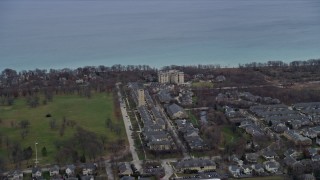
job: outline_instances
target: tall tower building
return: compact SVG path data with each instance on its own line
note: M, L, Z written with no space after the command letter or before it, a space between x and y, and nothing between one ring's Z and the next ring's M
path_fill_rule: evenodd
M144 89L138 89L138 106L142 106L145 105L145 98Z
M158 82L163 83L168 83L183 84L184 82L184 73L180 71L176 70L170 70L168 71L160 71L158 74Z
M184 82L184 73L183 72L179 72L178 75L178 80L179 78L178 83L179 84L183 84Z

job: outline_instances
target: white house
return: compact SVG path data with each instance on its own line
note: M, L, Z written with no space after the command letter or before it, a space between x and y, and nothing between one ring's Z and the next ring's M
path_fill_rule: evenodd
M72 163L71 165L67 165L65 172L68 176L70 176L74 175L75 167Z
M10 172L7 177L9 180L22 180L23 178L23 172L19 170L15 170L11 172Z
M266 161L263 163L266 170L271 173L276 173L278 170L280 165L279 164L277 161Z
M238 166L232 165L228 167L228 170L230 174L234 177L239 177L240 175L240 168Z
M252 169L250 165L243 165L242 167L243 173L247 175L251 175L252 173Z
M49 173L51 177L54 176L59 175L59 166L55 165L49 169Z
M38 167L33 167L32 172L32 177L37 178L42 176L42 172L40 168Z
M96 169L95 165L92 163L87 163L89 164L85 164L82 169L82 174L85 175L92 175L93 174L95 169Z

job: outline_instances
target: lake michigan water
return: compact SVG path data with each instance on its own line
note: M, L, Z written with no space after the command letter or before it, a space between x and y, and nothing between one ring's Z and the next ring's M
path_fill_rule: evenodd
M320 58L320 0L315 0L0 0L0 70L7 68L13 68L18 70L40 68L74 68L87 65L140 64L147 64L153 67L175 64L179 65L214 64L220 64L224 66L236 66L240 63L255 62L264 62L270 60L282 60L287 62L294 60L306 60L312 58Z

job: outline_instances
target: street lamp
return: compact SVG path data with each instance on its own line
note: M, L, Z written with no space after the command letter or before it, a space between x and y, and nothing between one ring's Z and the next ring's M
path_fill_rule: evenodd
M37 153L37 144L39 143L35 142L35 150L36 154L35 165L37 168L37 164L40 162L38 162Z

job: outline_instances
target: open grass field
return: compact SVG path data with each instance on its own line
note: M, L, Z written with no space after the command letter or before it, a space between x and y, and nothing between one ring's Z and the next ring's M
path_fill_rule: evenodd
M213 88L214 86L215 85L211 82L206 81L202 82L192 82L192 87L195 88Z
M25 99L23 98L16 99L14 105L10 107L8 106L0 106L0 117L2 121L0 125L0 131L3 135L7 136L12 140L20 142L22 147L25 148L31 146L34 151L35 148L35 141L38 141L38 155L41 164L54 162L53 161L56 150L54 142L58 140L65 140L72 137L78 125L85 129L96 133L99 135L107 135L107 142L111 143L120 137L126 139L126 136L122 119L117 119L114 114L113 99L112 94L99 93L93 94L90 99L76 95L58 95L54 96L53 101L43 105L42 104L35 108L30 108L27 104ZM111 131L105 127L105 121L108 117L111 119L114 125L117 124L121 127L121 131L120 136ZM21 134L21 129L18 124L22 120L29 120L30 124L28 134L23 140ZM66 126L65 131L63 136L60 136L59 131L61 125L64 117L68 120L76 121L76 127ZM52 130L49 124L50 118L56 119L57 123L57 130ZM0 149L0 156L6 157L8 152L6 150L4 144ZM49 154L45 157L41 157L41 148L45 146ZM47 114L51 114L53 117L46 117ZM16 124L16 127L12 126L12 122ZM35 158L35 153L33 153L33 158Z

